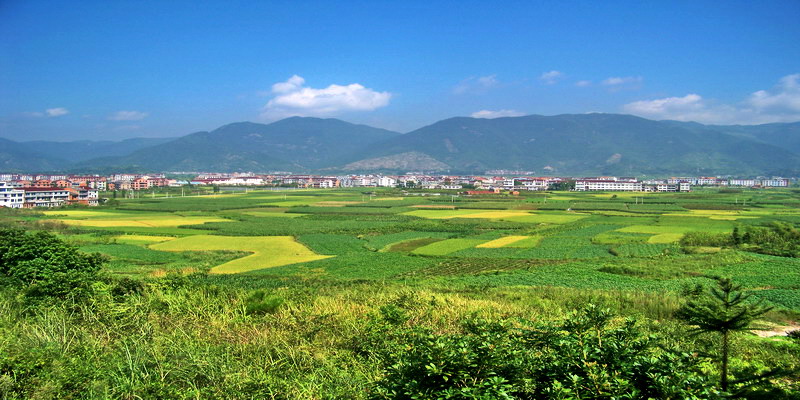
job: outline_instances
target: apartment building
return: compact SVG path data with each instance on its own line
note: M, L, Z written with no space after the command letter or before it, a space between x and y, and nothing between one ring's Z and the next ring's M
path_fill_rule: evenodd
M575 190L578 191L643 191L643 184L640 182L623 181L611 180L577 180L575 184Z
M0 182L0 207L18 208L22 208L24 203L24 191L13 187L7 182Z

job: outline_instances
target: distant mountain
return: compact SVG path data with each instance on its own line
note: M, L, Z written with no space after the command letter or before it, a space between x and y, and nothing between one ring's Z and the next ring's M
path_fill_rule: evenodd
M745 137L784 148L785 149L800 154L800 122L792 123L774 123L758 125L711 126L709 128L725 133Z
M133 138L120 141L98 141L84 140L67 142L45 141L31 141L19 143L30 151L45 157L56 159L64 159L74 163L101 156L122 156L127 155L139 149L171 141L176 138Z
M59 168L68 162L60 157L48 157L34 152L25 145L4 138L0 138L0 172L17 172L40 171L46 171Z
M0 138L0 171L31 172L64 171L81 161L100 156L117 156L126 155L139 149L173 140L173 138L135 138L118 141L92 141L86 140L66 142L46 141L38 141L18 142L7 139Z
M350 167L366 160L379 159L410 152L421 153L440 163L450 166L450 172L477 172L492 169L532 170L539 174L633 175L716 174L755 175L800 175L800 156L793 152L758 139L725 133L708 126L701 125L689 127L667 121L659 122L628 115L608 114L579 114L581 115L531 116L485 119L460 117L444 120L366 148L349 162ZM368 164L375 170L393 170L392 165L378 165L374 161Z
M401 134L382 129L348 123L341 120L299 117L292 117L269 124L243 122L226 125L210 132L197 132L169 142L139 150L127 156L97 159L84 162L82 166L111 165L142 167L163 171L257 171L278 170L309 171L343 163L349 156L366 146L386 140Z
M174 139L138 139L120 142L75 142L65 143L0 141L0 167L5 170L31 170L64 169L66 164L73 172L144 171L281 171L332 173L427 171L457 173L481 173L490 169L527 170L543 175L679 175L800 176L800 123L730 126L705 125L693 122L655 121L628 115L591 114L544 116L536 115L490 119L460 117L447 119L405 134L332 119L294 117L267 124L244 122L229 124L209 132L198 132ZM91 154L100 154L104 156L69 164L69 160L79 160Z

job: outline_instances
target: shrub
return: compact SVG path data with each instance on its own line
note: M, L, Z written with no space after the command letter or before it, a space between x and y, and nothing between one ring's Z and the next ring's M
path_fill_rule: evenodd
M0 274L6 284L22 290L28 297L41 297L76 298L88 295L94 282L98 281L100 269L106 259L98 253L90 254L82 253L75 247L67 244L48 232L27 233L18 229L0 229Z
M560 322L536 325L528 321L520 321L529 328L519 328L506 321L470 320L464 323L460 333L439 334L422 327L405 328L386 321L378 321L385 331L375 331L383 340L374 342L378 347L372 350L382 360L383 376L375 384L374 398L397 399L413 398L426 399L501 399L628 398L632 399L659 398L718 398L717 393L701 368L702 360L695 356L661 347L662 343L655 338L642 333L632 319L620 321L609 311L590 305Z
M266 292L262 290L256 290L245 301L246 313L249 315L261 315L274 313L284 302L284 299L278 296L267 296Z

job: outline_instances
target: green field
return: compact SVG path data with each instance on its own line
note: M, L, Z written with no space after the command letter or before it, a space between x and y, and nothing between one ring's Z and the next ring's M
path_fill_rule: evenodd
M200 196L123 199L98 207L15 212L0 215L0 222L33 230L49 230L83 251L104 254L106 279L119 279L124 289L105 289L106 298L79 313L97 312L74 339L45 339L41 324L77 318L75 308L59 314L19 314L31 326L27 329L9 319L0 331L16 332L0 346L0 353L35 348L42 352L18 378L42 368L58 368L41 360L93 359L107 377L116 383L101 390L114 398L369 398L374 382L391 368L364 352L378 321L388 321L389 332L422 327L435 335L472 335L471 324L483 319L521 328L520 321L560 321L590 303L609 308L618 316L611 321L621 327L625 318L636 318L646 333L662 338L664 346L679 346L689 354L701 354L713 337L694 338L674 314L690 291L714 284L716 278L729 277L774 309L758 323L785 331L800 319L800 257L800 242L768 246L752 240L773 237L763 231L778 221L792 227L800 225L800 193L793 190L698 191L690 193L525 193L512 197L452 197L454 193L368 189L266 191ZM769 366L800 367L799 343L749 334L737 336L734 370L765 371ZM386 346L410 349L400 338L381 330ZM147 392L146 385L179 385L179 392ZM20 296L8 295L0 304L7 312ZM707 361L705 372L716 375L713 361ZM267 304L253 307L253 297ZM800 382L793 376L782 382Z

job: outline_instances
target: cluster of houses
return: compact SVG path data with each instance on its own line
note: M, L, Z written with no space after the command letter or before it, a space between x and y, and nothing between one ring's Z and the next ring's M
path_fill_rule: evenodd
M743 187L789 187L789 180L784 178L770 178L748 179L712 177L674 177L666 179L639 180L631 177L614 177L606 176L586 178L563 177L499 176L456 176L409 173L402 175L344 175L336 176L302 175L286 173L263 174L243 173L203 173L188 181L169 179L163 174L114 174L109 176L89 175L40 175L0 174L0 206L16 208L37 207L50 207L73 204L97 205L99 191L138 191L161 187L179 187L185 185L250 186L286 186L304 188L371 187L402 187L407 188L457 190L465 189L475 194L498 193L502 190L510 192L549 190L555 185L568 183L570 187L577 191L688 192L694 186Z
M45 187L17 186L10 182L0 181L0 206L12 208L55 207L66 205L79 204L90 206L97 206L99 201L98 190L83 186L71 187Z

